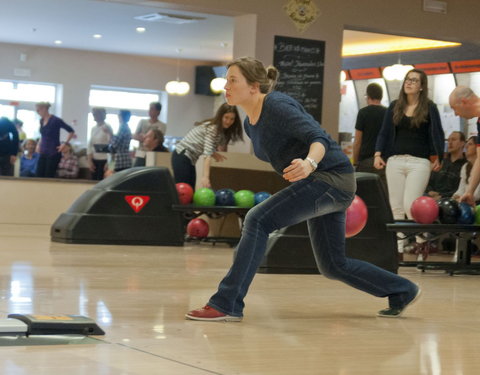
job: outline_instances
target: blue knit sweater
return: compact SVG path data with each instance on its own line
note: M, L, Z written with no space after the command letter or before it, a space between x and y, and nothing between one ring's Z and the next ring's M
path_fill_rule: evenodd
M323 143L327 153L318 165L317 171L323 171L327 172L334 171L341 174L354 172L353 167L348 158L342 151L338 144L321 128L319 123L309 114L305 110L297 101L282 93L274 91L265 96L260 118L255 125L251 125L248 116L244 122L245 131L252 141L255 154L258 158L271 164L277 173L283 174L283 169L289 165L293 159L299 158L304 159L308 154L310 145L315 142Z

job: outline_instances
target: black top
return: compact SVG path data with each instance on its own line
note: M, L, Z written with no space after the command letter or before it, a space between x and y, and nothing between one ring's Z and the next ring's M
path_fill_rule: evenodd
M394 144L394 154L399 155L403 155L407 154L412 156L429 159L431 146L430 148L429 130L430 122L428 119L418 127L416 127L411 125L411 118L404 115L396 128L396 134Z
M460 181L460 174L462 166L467 162L464 156L454 162L451 161L450 154L448 157L444 158L442 164L440 171L431 173L428 185L426 189L426 192L434 191L439 193L443 199L445 197L450 197L457 191Z
M357 117L355 128L357 130L362 131L362 138L358 160L359 161L373 157L375 152L375 146L378 134L382 125L387 108L380 105L369 105L359 110Z
M12 155L12 156L17 154L19 145L18 132L14 124L8 119L4 117L0 117L0 155L3 156Z

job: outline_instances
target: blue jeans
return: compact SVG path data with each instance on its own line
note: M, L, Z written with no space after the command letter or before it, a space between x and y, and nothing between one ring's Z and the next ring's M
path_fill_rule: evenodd
M217 292L210 298L208 305L226 314L234 316L243 316L244 298L259 266L265 254L268 236L272 231L307 220L309 233L318 269L325 277L342 281L353 287L378 297L389 297L390 307L400 308L409 301L416 290L416 285L404 278L364 261L348 258L345 254L345 212L354 197L354 193L339 190L319 180L309 177L292 184L250 210L246 216L241 238L237 248L237 255L230 270L220 284Z

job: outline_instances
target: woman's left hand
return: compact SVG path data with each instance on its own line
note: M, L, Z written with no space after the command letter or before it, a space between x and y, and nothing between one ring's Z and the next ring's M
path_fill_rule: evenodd
M438 159L434 161L431 166L432 171L437 172L441 169L441 164L438 160Z
M62 152L63 151L65 147L65 143L63 143L57 147L58 152Z
M217 152L215 152L211 155L213 159L217 162L221 162L227 159L227 157Z
M284 172L283 177L286 181L293 182L298 181L307 177L312 173L312 165L307 160L299 159L294 159L289 166L282 171Z

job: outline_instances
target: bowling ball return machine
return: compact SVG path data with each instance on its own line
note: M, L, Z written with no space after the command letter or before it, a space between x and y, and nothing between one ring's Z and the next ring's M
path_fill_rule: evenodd
M215 219L221 218L234 213L238 218L240 222L240 227L242 227L244 219L249 209L235 206L199 206L192 204L186 205L174 204L172 207L173 210L182 214L184 220L189 221L202 215L206 215L210 218ZM185 241L192 242L207 242L215 245L217 242L226 243L231 247L235 246L239 242L239 237L227 237L217 236L200 238L196 238L187 236Z
M138 245L183 246L184 241L184 227L181 213L172 209L173 205L179 203L176 188L169 170L163 167L136 167L119 172L97 184L91 189L83 193L72 205L67 212L61 214L51 227L51 240L55 242L86 244L113 244Z

